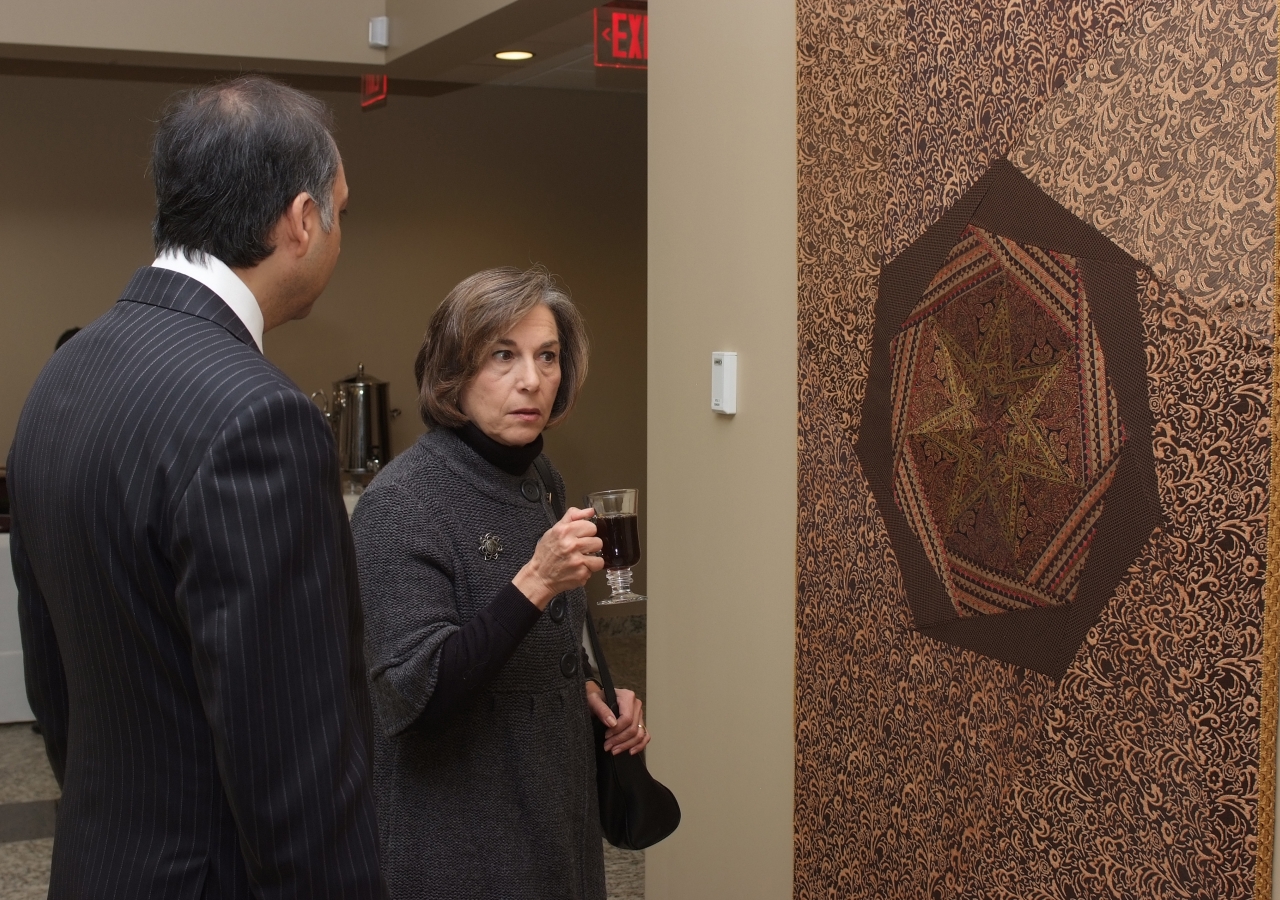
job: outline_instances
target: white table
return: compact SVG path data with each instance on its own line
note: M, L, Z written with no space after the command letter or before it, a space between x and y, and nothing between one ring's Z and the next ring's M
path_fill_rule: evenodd
M10 538L8 534L0 534L0 723L31 721L34 717L27 703L17 605L17 591L13 575L10 554Z

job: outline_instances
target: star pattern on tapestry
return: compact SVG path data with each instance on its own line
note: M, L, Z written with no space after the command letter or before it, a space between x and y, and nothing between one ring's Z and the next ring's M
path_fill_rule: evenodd
M1163 515L1155 483L1153 436L1138 296L1144 268L1119 248L1046 195L1003 159L882 271L866 397L855 450L894 549L915 628L930 637L1060 678Z
M1106 381L1105 364L1080 277L1071 256L1021 244L969 225L892 343L895 499L921 543L959 616L982 615L1072 602L1123 443L1114 392Z
M1021 535L1017 514L1023 506L1023 479L1034 478L1060 485L1078 486L1077 476L1050 447L1051 434L1036 416L1065 367L1062 360L1047 366L1031 366L1014 370L1008 351L1009 331L1007 297L998 294L992 308L995 325L984 339L976 359L970 357L953 334L941 327L935 331L937 375L946 387L947 404L942 411L908 431L909 438L918 438L947 454L955 467L943 522L947 531L955 531L960 515L978 510L986 500L999 523L1005 550L1016 554Z

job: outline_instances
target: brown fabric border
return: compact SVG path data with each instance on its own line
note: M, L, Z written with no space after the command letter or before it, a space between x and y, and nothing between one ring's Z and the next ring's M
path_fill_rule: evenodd
M883 269L877 307L868 390L856 450L894 546L916 629L931 637L1060 679L1067 670L1088 633L1152 533L1162 521L1152 445L1154 424L1147 390L1142 322L1137 304L1139 264L1096 231L1049 198L1006 161L1000 160L927 232ZM893 499L893 452L890 442L890 342L966 225L970 222L1015 240L1072 254L1078 259L1128 438L1102 514L1076 602L1068 606L959 618L917 538Z

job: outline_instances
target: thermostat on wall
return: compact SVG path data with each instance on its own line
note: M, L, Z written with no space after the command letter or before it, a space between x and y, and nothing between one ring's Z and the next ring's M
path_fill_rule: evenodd
M389 45L389 16L376 16L369 19L368 43L371 48L380 49L387 49Z
M726 415L736 415L737 395L737 352L712 352L712 408L715 412Z

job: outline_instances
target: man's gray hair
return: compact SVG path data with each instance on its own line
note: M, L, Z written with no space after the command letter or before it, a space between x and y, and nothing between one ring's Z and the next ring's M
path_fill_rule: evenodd
M275 250L270 239L273 228L298 195L306 192L318 206L322 226L327 233L333 226L333 190L341 160L332 132L332 113L314 97L263 76L251 75L181 93L172 99L162 116L154 139L151 168L156 190L157 212L152 226L156 252L177 251L194 260L208 253L233 268L252 268Z

